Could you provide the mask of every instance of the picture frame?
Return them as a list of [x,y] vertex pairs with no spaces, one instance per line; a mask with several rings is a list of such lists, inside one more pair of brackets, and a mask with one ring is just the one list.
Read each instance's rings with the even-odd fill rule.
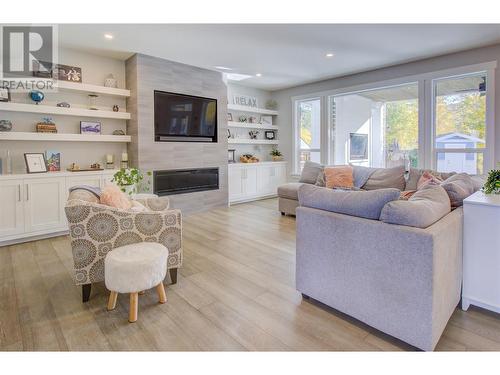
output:
[[272,116],[270,115],[261,115],[260,119],[260,123],[264,125],[273,125],[272,122]]
[[228,149],[228,163],[233,163],[237,162],[235,160],[235,149]]
[[350,133],[349,140],[349,161],[361,161],[368,160],[368,134],[356,133]]
[[10,91],[8,87],[0,87],[0,102],[8,102],[11,100]]
[[232,114],[230,113],[228,113],[227,116],[227,121],[228,121],[232,122],[233,120]]
[[24,153],[25,162],[26,166],[27,173],[45,173],[49,170],[47,170],[47,165],[44,153]]
[[61,155],[60,151],[50,150],[46,150],[46,163],[48,171],[51,172],[60,171],[61,169]]
[[82,83],[82,71],[81,67],[71,66],[61,64],[57,64],[53,71],[53,77],[59,80],[76,83]]
[[265,131],[265,138],[268,140],[274,140],[276,135],[275,132],[276,131],[268,130],[270,131]]
[[101,134],[102,126],[101,122],[91,121],[81,121],[80,124],[80,134],[90,134],[99,135]]

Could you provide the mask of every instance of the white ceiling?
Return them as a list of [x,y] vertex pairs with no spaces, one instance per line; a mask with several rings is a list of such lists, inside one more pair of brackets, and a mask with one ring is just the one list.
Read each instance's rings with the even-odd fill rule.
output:
[[[200,67],[216,70],[215,65],[233,68],[232,72],[251,75],[249,79],[240,82],[245,85],[270,90],[275,90],[320,80],[354,73],[491,44],[500,43],[500,24],[465,25],[451,24],[274,24],[164,24],[142,25],[96,24],[76,25],[65,24],[59,26],[59,38],[61,46],[84,50],[106,56],[124,59],[137,52]],[[104,38],[106,32],[115,37],[111,41]],[[329,52],[336,54],[331,59],[324,56]],[[262,77],[256,77],[255,73],[261,73]]]

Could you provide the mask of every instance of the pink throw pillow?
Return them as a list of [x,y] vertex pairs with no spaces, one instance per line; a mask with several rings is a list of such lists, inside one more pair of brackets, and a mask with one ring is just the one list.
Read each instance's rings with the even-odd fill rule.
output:
[[427,171],[425,171],[419,179],[417,183],[417,190],[419,190],[427,184],[438,185],[443,181],[442,179],[434,175]]
[[102,190],[101,194],[100,203],[106,205],[120,209],[130,209],[132,206],[131,202],[125,193],[122,192],[118,186],[114,185],[108,185]]

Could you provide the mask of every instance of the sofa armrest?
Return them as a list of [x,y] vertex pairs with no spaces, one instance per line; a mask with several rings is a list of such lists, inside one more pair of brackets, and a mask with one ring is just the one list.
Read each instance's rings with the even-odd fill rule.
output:
[[165,245],[169,249],[168,268],[179,268],[182,263],[182,219],[180,210],[172,210],[135,212],[77,200],[70,200],[65,208],[69,226],[74,263],[76,284],[85,284],[104,280],[104,259],[107,253],[117,247],[140,242],[157,242]]

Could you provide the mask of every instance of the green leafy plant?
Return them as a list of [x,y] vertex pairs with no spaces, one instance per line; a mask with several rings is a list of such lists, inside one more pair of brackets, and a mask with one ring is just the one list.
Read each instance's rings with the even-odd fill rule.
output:
[[[112,181],[124,192],[126,192],[130,195],[137,192],[137,186],[144,180],[144,176],[139,169],[135,168],[129,168],[127,169],[121,169],[113,175]],[[148,178],[147,183],[148,188],[144,190],[149,191],[149,187],[151,182]],[[149,170],[146,174],[151,177],[151,172]]]
[[280,157],[282,156],[282,154],[278,149],[274,148],[270,151],[270,154],[271,156]]
[[491,194],[492,193],[496,194],[500,194],[500,170],[491,170],[488,175],[488,176],[487,180],[482,189],[483,192],[487,194]]

